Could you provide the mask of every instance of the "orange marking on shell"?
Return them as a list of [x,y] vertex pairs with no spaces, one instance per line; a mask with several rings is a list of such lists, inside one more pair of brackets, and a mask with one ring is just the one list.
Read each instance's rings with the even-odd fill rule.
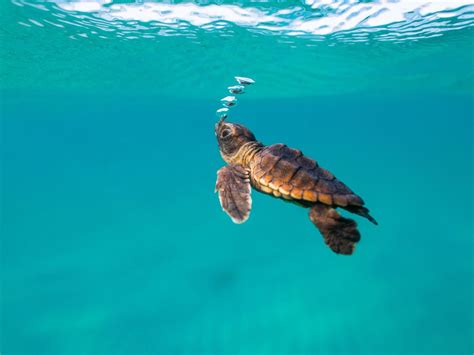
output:
[[276,197],[280,197],[281,195],[281,193],[279,191],[273,190],[273,195]]
[[274,190],[278,190],[279,188],[283,183],[282,181],[278,180],[274,181],[271,181],[268,186]]
[[270,188],[266,186],[261,185],[260,188],[263,192],[270,194],[274,193],[272,192],[274,191]]
[[318,196],[317,192],[316,192],[312,190],[305,190],[303,193],[303,197],[304,199],[309,201],[316,202],[318,200]]
[[292,187],[292,186],[288,184],[284,184],[279,187],[279,192],[283,194],[284,195],[290,195],[290,194]]
[[273,178],[269,175],[265,175],[267,176],[262,177],[259,181],[261,185],[268,186],[270,182],[272,179]]
[[333,201],[332,200],[332,196],[328,194],[320,193],[319,193],[318,197],[319,201],[323,203],[328,205],[332,205]]
[[295,199],[301,199],[303,196],[303,190],[302,190],[298,188],[293,188],[291,191],[291,197],[293,197]]

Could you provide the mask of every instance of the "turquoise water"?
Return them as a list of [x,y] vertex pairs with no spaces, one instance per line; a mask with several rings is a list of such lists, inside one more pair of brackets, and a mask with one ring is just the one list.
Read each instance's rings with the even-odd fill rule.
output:
[[[87,2],[14,1],[1,4],[2,223],[1,228],[1,354],[470,354],[473,350],[473,243],[472,239],[474,8],[466,2],[440,3],[328,1],[320,2],[222,2],[211,4],[91,1]],[[223,166],[214,136],[215,111],[235,75],[250,76],[256,80],[229,115],[229,120],[245,124],[266,144],[282,142],[306,152],[362,196],[380,224],[375,226],[356,216],[363,237],[352,257],[332,254],[302,209],[254,192],[251,218],[243,225],[234,225],[222,210],[214,190],[216,171]]]

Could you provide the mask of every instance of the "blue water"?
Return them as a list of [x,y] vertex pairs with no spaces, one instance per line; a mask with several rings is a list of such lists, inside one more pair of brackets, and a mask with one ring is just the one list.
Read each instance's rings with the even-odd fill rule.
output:
[[[458,25],[466,19],[455,18],[436,26],[450,29],[438,37],[425,39],[421,20],[419,38],[385,42],[376,37],[349,44],[337,38],[338,32],[313,42],[305,36],[289,39],[279,32],[260,33],[238,23],[229,29],[208,29],[192,38],[160,35],[127,40],[120,36],[106,39],[73,36],[77,26],[61,28],[44,23],[44,17],[64,13],[44,2],[45,12],[25,2],[4,5],[1,116],[2,121],[1,308],[1,354],[370,354],[470,354],[473,350],[473,209],[473,58],[472,27]],[[257,80],[232,111],[229,120],[247,125],[264,144],[281,143],[303,150],[363,197],[380,226],[357,217],[363,239],[349,258],[332,253],[306,215],[308,210],[253,192],[253,210],[247,223],[236,226],[221,209],[214,191],[216,172],[223,165],[214,136],[215,111],[234,75],[249,75]],[[45,25],[28,27],[17,23],[29,18]],[[155,29],[145,23],[132,31],[145,34]],[[283,2],[262,6],[289,7]]]

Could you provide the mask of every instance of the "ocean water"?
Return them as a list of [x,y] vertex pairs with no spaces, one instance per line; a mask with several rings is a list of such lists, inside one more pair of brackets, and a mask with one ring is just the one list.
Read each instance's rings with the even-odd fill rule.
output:
[[[473,183],[474,5],[468,1],[264,1],[172,2],[6,0],[0,5],[1,77],[1,354],[72,354],[115,355],[174,354],[471,354],[473,350]],[[214,136],[215,112],[235,75],[249,76],[256,80],[231,111],[229,120],[247,125],[264,144],[285,143],[312,157],[361,195],[379,223],[378,227],[356,216],[363,238],[351,257],[333,254],[307,216],[307,210],[254,192],[252,213],[246,224],[235,225],[222,210],[214,190],[216,171],[223,166]]]

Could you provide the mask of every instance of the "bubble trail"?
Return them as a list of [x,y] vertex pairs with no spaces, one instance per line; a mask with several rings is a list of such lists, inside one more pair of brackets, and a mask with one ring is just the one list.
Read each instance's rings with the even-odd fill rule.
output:
[[[232,94],[237,95],[245,93],[246,86],[256,83],[253,79],[246,77],[235,76],[235,78],[240,85],[232,85],[227,87],[227,90]],[[237,104],[237,97],[233,96],[226,96],[220,100],[225,107],[216,110],[217,117],[221,120],[225,120],[228,116],[230,112],[229,109]]]

